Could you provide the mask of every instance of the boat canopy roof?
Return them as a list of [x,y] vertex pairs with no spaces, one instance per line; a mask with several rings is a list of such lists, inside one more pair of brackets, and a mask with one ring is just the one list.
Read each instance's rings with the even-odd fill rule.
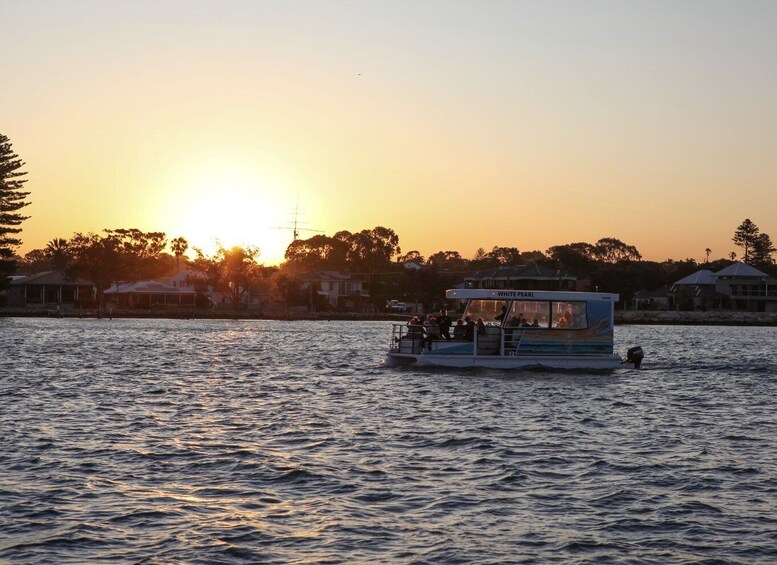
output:
[[619,295],[614,293],[605,293],[583,292],[527,290],[483,289],[448,289],[446,293],[446,299],[474,299],[497,300],[536,300],[541,301],[545,300],[560,301],[602,301],[615,302],[619,301]]

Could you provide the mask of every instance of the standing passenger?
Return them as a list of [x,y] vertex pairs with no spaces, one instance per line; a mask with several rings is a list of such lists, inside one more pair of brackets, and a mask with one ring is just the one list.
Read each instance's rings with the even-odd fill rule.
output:
[[440,314],[437,319],[438,321],[441,336],[447,341],[451,341],[450,329],[452,322],[445,308],[440,309]]

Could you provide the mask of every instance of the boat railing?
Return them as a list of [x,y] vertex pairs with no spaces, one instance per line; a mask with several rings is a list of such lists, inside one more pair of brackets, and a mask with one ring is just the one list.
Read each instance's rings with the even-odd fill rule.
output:
[[[515,355],[518,349],[523,332],[522,328],[501,327],[497,325],[487,325],[484,335],[475,333],[472,343],[472,355]],[[392,329],[388,351],[398,353],[420,354],[425,348],[428,341],[428,337],[422,326],[394,323]]]
[[523,329],[519,327],[506,327],[502,329],[502,334],[501,355],[516,355],[523,333]]
[[389,347],[389,351],[393,352],[417,354],[423,352],[425,337],[422,326],[402,324],[392,324],[392,332]]

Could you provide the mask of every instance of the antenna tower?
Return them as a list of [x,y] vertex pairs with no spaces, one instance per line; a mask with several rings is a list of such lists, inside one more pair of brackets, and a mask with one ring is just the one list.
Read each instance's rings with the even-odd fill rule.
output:
[[299,240],[300,231],[319,233],[324,233],[324,231],[322,230],[303,228],[298,227],[299,221],[298,222],[299,210],[298,201],[294,208],[293,217],[293,221],[290,226],[278,227],[275,229],[291,229],[293,233],[293,241]]

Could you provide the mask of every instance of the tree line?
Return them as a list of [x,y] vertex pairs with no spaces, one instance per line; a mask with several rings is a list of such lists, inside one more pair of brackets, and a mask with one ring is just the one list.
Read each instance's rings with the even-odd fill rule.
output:
[[[190,283],[202,291],[206,286],[219,291],[238,309],[246,294],[262,289],[274,293],[288,306],[304,303],[306,299],[300,288],[300,274],[328,270],[352,274],[366,280],[373,307],[380,308],[388,299],[398,299],[432,305],[439,301],[444,290],[462,282],[465,276],[482,270],[509,265],[541,264],[559,272],[589,279],[591,288],[618,293],[627,301],[639,290],[656,290],[702,268],[719,270],[738,257],[734,251],[722,259],[710,261],[711,249],[705,249],[706,259],[702,264],[691,259],[657,262],[644,260],[636,247],[613,237],[605,237],[594,243],[577,242],[553,246],[544,251],[521,251],[516,247],[493,246],[488,252],[482,247],[470,258],[454,250],[441,250],[426,257],[416,250],[403,253],[399,244],[399,236],[393,229],[381,226],[356,232],[340,231],[331,236],[319,235],[293,241],[286,250],[284,262],[279,266],[265,266],[260,261],[260,250],[256,247],[219,248],[213,255],[192,248],[183,236],[169,240],[164,232],[146,232],[133,228],[106,229],[101,233],[75,233],[68,239],[58,237],[20,257],[14,254],[20,244],[21,223],[28,218],[20,212],[27,205],[21,159],[13,152],[8,138],[0,134],[0,288],[13,273],[32,274],[46,270],[62,270],[68,277],[85,279],[96,285],[99,295],[114,284],[171,276],[184,268],[192,272]],[[770,237],[748,218],[734,230],[732,242],[742,249],[741,260],[775,276],[774,247]],[[406,268],[411,263],[420,268]]]
[[[373,307],[379,309],[391,298],[434,305],[440,300],[444,290],[462,282],[467,275],[502,266],[533,264],[543,265],[560,273],[590,279],[590,287],[605,292],[618,292],[627,301],[639,290],[652,290],[667,286],[701,268],[720,270],[729,264],[733,256],[699,263],[692,259],[657,262],[643,260],[637,248],[610,236],[593,243],[579,242],[553,246],[545,251],[521,251],[515,247],[493,246],[489,252],[481,248],[469,259],[455,251],[439,251],[425,258],[417,249],[402,254],[398,235],[390,228],[379,226],[357,232],[340,231],[332,236],[320,235],[293,241],[286,250],[284,262],[278,266],[265,266],[260,261],[260,250],[255,247],[220,248],[212,255],[195,248],[191,257],[187,255],[189,244],[183,236],[168,240],[164,232],[146,232],[136,229],[105,229],[102,234],[76,233],[70,239],[54,238],[45,247],[16,258],[21,273],[30,274],[52,269],[63,271],[68,277],[86,279],[96,286],[100,294],[114,284],[172,276],[184,268],[190,271],[188,282],[203,293],[207,287],[221,292],[235,308],[239,309],[246,295],[260,289],[273,294],[288,306],[304,304],[308,296],[301,291],[300,275],[317,271],[336,271],[354,275],[366,281]],[[774,275],[775,271],[770,240],[748,218],[736,229],[732,240],[744,249],[743,260]]]

